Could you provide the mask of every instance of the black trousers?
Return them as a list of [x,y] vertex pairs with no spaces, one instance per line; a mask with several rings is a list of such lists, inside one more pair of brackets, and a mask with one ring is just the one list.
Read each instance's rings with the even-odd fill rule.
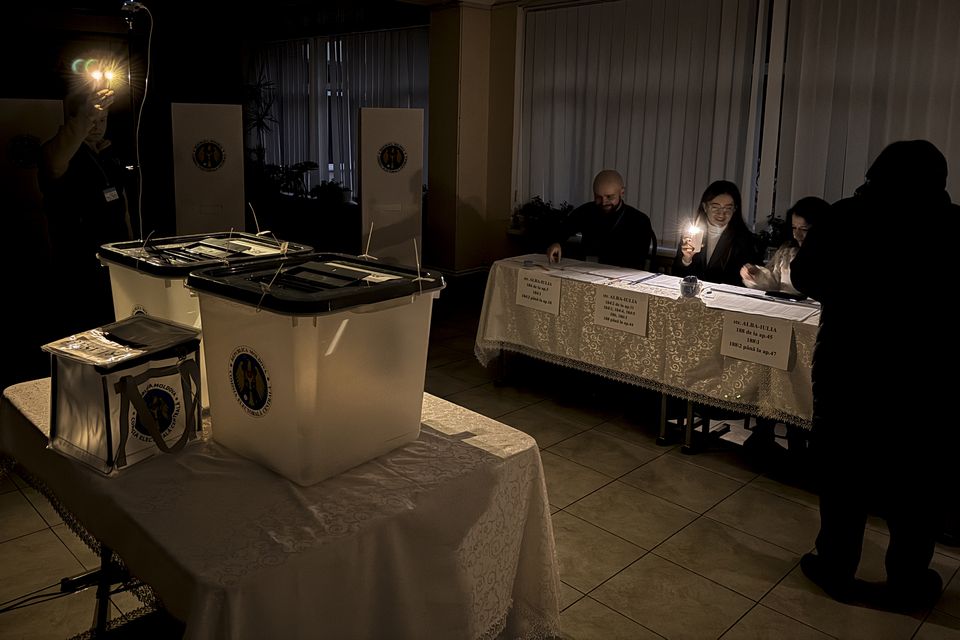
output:
[[833,417],[820,416],[815,422],[813,441],[814,460],[819,471],[819,486],[821,527],[816,540],[816,549],[829,571],[838,579],[853,578],[859,565],[868,515],[877,515],[886,520],[890,534],[885,561],[888,581],[906,585],[918,583],[929,566],[937,538],[942,530],[948,497],[945,493],[946,460],[941,449],[945,443],[929,442],[925,434],[909,430],[909,423],[893,419],[885,424],[872,421],[862,415],[840,415]]

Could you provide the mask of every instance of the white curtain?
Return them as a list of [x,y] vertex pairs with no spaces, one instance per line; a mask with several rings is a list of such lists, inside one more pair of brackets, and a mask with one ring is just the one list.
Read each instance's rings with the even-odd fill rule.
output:
[[558,204],[563,201],[576,205],[592,198],[592,178],[600,169],[615,168],[625,177],[626,202],[649,214],[662,246],[677,243],[679,224],[693,213],[703,190],[712,180],[729,179],[743,186],[745,168],[754,154],[749,147],[752,79],[758,0],[618,0],[594,4],[529,9],[525,14],[523,72],[516,183],[518,203],[536,195]]
[[428,31],[426,27],[332,36],[269,44],[262,47],[252,67],[257,71],[262,68],[267,79],[273,82],[278,93],[273,115],[278,120],[266,137],[266,163],[288,166],[307,160],[319,163],[320,171],[307,174],[307,188],[322,180],[337,180],[356,193],[358,162],[357,156],[359,111],[360,107],[413,107],[426,109],[428,97]]
[[780,215],[798,198],[815,194],[832,202],[850,195],[864,180],[865,170],[887,144],[896,140],[924,138],[934,143],[947,157],[950,169],[948,188],[954,201],[960,199],[960,1],[947,0],[795,0],[789,2],[776,178],[774,210]]

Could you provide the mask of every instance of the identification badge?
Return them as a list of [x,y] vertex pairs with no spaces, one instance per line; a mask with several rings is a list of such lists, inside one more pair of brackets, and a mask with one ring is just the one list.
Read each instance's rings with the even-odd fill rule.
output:
[[119,199],[119,195],[117,189],[111,186],[103,190],[103,194],[106,202],[111,202]]

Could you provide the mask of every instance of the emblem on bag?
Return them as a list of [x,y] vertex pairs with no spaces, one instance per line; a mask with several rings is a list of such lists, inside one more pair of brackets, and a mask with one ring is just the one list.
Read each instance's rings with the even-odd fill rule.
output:
[[[149,383],[140,390],[145,403],[158,426],[162,436],[166,438],[176,425],[181,409],[181,402],[175,389],[167,385],[159,383]],[[148,443],[153,441],[148,429],[139,418],[137,413],[134,409],[131,413],[130,422],[130,432],[139,440]]]
[[241,346],[234,351],[230,359],[230,368],[231,384],[235,397],[249,414],[259,417],[265,414],[270,408],[272,392],[270,385],[270,380],[261,358],[250,348]]

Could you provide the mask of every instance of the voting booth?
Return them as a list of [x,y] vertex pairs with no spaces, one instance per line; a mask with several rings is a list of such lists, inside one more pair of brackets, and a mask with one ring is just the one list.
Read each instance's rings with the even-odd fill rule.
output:
[[187,285],[198,294],[204,331],[213,439],[241,455],[258,462],[301,485],[313,484],[418,438],[432,304],[445,284],[441,276],[340,254],[314,254],[197,270],[188,275]]

